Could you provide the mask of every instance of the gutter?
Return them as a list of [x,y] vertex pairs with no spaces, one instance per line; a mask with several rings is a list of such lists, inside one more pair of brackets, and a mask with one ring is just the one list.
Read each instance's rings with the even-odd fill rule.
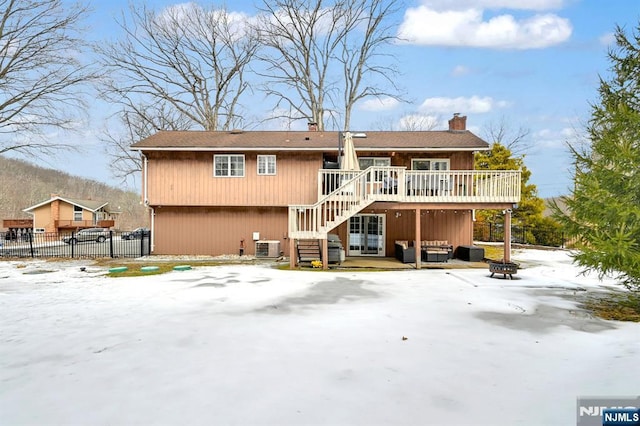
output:
[[[133,147],[132,150],[139,151],[167,151],[190,152],[255,152],[285,152],[289,151],[296,152],[333,152],[337,150],[335,146],[331,147],[302,147],[298,146],[294,147],[232,147],[227,147]],[[409,148],[403,147],[368,147],[358,146],[355,151],[396,152],[453,152],[486,151],[490,150],[490,146],[484,147],[413,147]]]

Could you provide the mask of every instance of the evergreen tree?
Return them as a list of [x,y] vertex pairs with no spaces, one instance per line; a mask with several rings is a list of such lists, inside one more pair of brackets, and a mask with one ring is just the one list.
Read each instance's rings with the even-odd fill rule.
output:
[[564,214],[556,205],[554,209],[556,219],[562,223],[566,231],[574,237],[579,250],[573,258],[586,271],[597,271],[600,276],[611,275],[617,277],[630,289],[640,290],[640,37],[640,27],[636,28],[637,33],[629,38],[621,27],[617,27],[615,32],[616,46],[608,51],[608,57],[612,65],[610,79],[600,78],[599,93],[599,103],[592,105],[592,116],[587,125],[588,143],[586,147],[570,147],[575,165],[574,187],[570,195],[562,198],[569,210]]

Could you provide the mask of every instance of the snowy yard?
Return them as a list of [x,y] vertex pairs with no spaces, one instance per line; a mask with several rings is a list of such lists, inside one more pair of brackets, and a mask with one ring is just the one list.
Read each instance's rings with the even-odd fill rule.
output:
[[488,270],[468,269],[373,272],[351,271],[283,271],[263,266],[237,266],[202,267],[155,276],[113,279],[105,276],[106,269],[81,263],[0,262],[0,423],[4,425],[29,424],[117,425],[128,424],[207,425],[571,425],[576,423],[576,398],[580,396],[634,396],[640,394],[640,324],[599,320],[578,308],[574,295],[617,288],[613,282],[580,276],[564,251],[522,250],[511,256],[523,266],[514,281],[489,277]]

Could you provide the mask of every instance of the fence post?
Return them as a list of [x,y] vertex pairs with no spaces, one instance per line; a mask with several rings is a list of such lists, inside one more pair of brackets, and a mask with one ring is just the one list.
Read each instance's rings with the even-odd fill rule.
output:
[[29,237],[30,253],[32,258],[36,257],[35,256],[33,244],[33,240],[32,235],[31,233],[28,233]]
[[113,235],[113,231],[111,230],[109,230],[109,238],[110,256],[112,258],[114,258],[114,254]]
[[145,234],[144,230],[141,231],[140,244],[140,256],[144,256],[144,248]]
[[71,258],[74,258],[74,254],[75,248],[76,243],[74,243],[75,235],[75,231],[72,231],[71,238],[69,241],[71,246]]

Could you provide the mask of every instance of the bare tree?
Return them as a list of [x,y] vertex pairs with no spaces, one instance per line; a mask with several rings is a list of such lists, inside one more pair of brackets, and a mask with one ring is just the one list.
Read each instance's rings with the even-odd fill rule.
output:
[[389,116],[378,118],[375,122],[371,124],[371,128],[383,131],[427,131],[434,130],[442,120],[439,115],[431,115],[413,112],[403,113],[400,117]]
[[[278,118],[298,119],[302,117],[317,124],[319,130],[324,130],[327,115],[337,122],[339,114],[343,115],[342,129],[349,129],[352,108],[356,102],[364,98],[374,96],[381,97],[385,96],[396,97],[395,93],[389,93],[375,84],[374,80],[381,77],[393,86],[392,76],[395,71],[392,66],[375,65],[379,48],[393,40],[386,18],[395,11],[397,0],[292,0],[263,0],[262,13],[258,24],[265,51],[259,56],[267,65],[261,75],[267,79],[264,89],[267,95],[278,98],[276,108],[283,112]],[[364,84],[365,77],[370,79],[369,84]]]
[[63,4],[62,0],[0,0],[0,154],[11,151],[24,154],[47,153],[73,147],[68,144],[45,139],[42,133],[53,128],[67,130],[73,128],[77,120],[76,114],[83,109],[83,86],[92,76],[87,65],[82,64],[79,59],[82,50],[86,45],[80,33],[82,20],[89,12],[82,4]]
[[530,133],[530,129],[521,126],[515,129],[503,115],[498,121],[491,121],[486,124],[484,130],[484,138],[490,143],[499,143],[508,149],[515,156],[522,156],[528,148],[525,144]]
[[142,170],[142,161],[139,153],[129,150],[131,144],[150,136],[160,130],[188,130],[192,124],[190,119],[166,104],[142,105],[133,106],[136,110],[124,109],[117,115],[123,128],[120,132],[109,129],[104,132],[102,139],[105,144],[105,152],[111,159],[109,165],[112,175],[124,182],[131,178],[135,180],[136,174]]
[[[158,104],[175,109],[182,119],[189,118],[191,128],[210,130],[227,130],[237,125],[242,117],[238,111],[240,98],[249,87],[245,79],[245,70],[259,46],[256,37],[241,15],[227,13],[225,9],[207,9],[191,3],[168,8],[159,13],[146,8],[131,6],[131,23],[123,17],[119,24],[125,36],[117,42],[95,47],[109,78],[103,81],[103,94],[109,100],[122,104],[127,111],[141,114],[156,113],[154,109],[138,109],[138,105],[151,105]],[[142,122],[160,124],[165,117],[144,116],[139,117]]]
[[[341,49],[340,61],[343,67],[344,79],[344,112],[343,129],[349,130],[352,110],[357,101],[370,97],[383,98],[387,97],[402,100],[393,78],[398,75],[397,69],[391,64],[384,65],[374,60],[381,56],[380,48],[393,42],[397,38],[393,35],[391,24],[387,22],[387,18],[397,12],[398,4],[397,0],[353,0],[342,3],[346,13],[345,23],[351,24],[340,41]],[[384,90],[382,85],[374,84],[378,79],[389,84],[393,91]]]

